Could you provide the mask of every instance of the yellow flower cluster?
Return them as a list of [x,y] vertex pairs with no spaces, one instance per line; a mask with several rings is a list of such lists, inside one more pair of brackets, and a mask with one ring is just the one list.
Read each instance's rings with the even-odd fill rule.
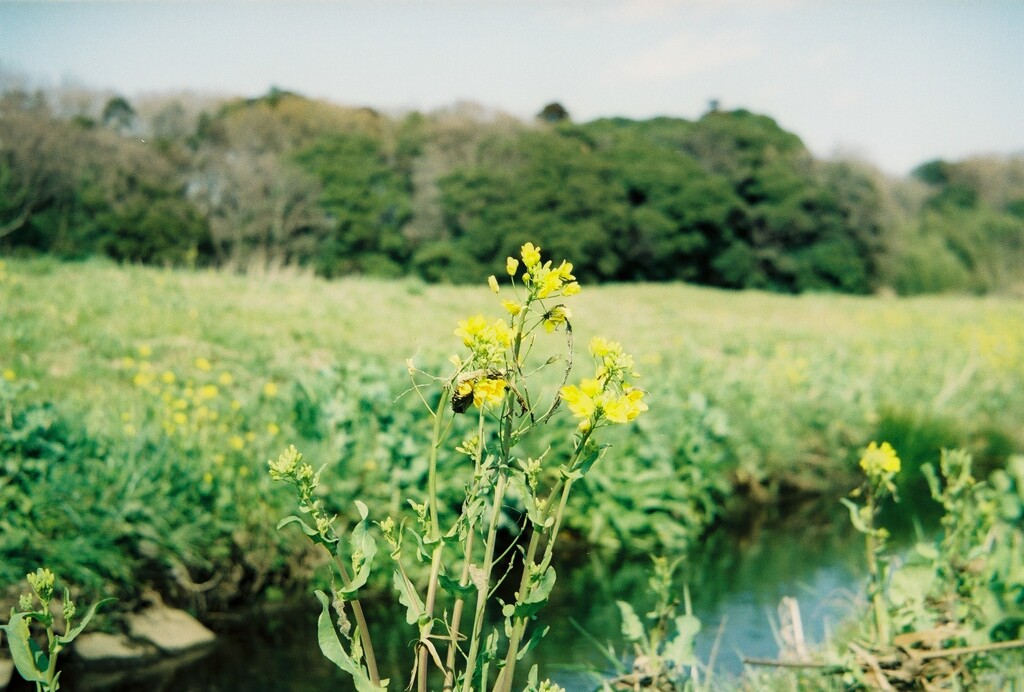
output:
[[[226,370],[215,373],[212,363],[202,356],[193,360],[194,370],[184,376],[170,369],[158,371],[148,359],[153,355],[151,346],[143,345],[136,350],[139,360],[129,356],[122,359],[122,367],[133,370],[132,383],[151,397],[147,402],[146,411],[139,422],[131,411],[122,411],[121,418],[125,434],[133,438],[139,431],[137,424],[157,423],[162,434],[188,447],[216,447],[229,452],[242,452],[258,439],[255,422],[243,412],[242,394],[235,390],[235,376]],[[282,430],[274,420],[259,425],[269,439],[277,437]],[[262,388],[263,399],[271,399],[277,396],[277,385],[268,381]],[[213,457],[216,464],[223,463],[225,455],[218,453]]]
[[500,406],[504,399],[507,384],[506,380],[498,377],[480,377],[473,379],[465,380],[458,385],[453,396],[453,407],[459,412],[463,412],[467,408],[471,397],[473,404],[479,408],[486,408]]
[[464,320],[460,320],[454,334],[462,339],[464,345],[470,349],[472,353],[471,363],[473,367],[484,368],[499,366],[504,364],[507,349],[512,345],[513,333],[511,329],[504,320],[498,319],[490,323],[483,315],[477,315]]
[[623,352],[620,344],[597,337],[590,343],[590,350],[597,363],[595,377],[583,379],[579,385],[569,385],[562,387],[560,391],[571,412],[580,420],[580,430],[589,430],[604,421],[620,424],[631,422],[649,408],[643,400],[644,392],[625,381],[625,376],[638,376],[633,370],[633,360],[631,356]]
[[875,442],[871,442],[861,457],[859,464],[863,471],[871,478],[881,478],[894,475],[900,471],[901,462],[894,449],[887,441],[879,445]]
[[[529,242],[521,247],[520,254],[525,270],[521,278],[524,284],[529,290],[532,298],[542,299],[559,295],[568,297],[579,293],[580,287],[572,273],[573,265],[563,260],[558,267],[553,267],[551,260],[541,263],[540,249]],[[519,260],[509,256],[506,261],[506,272],[514,278],[519,268]],[[512,314],[517,314],[510,309],[506,306]]]

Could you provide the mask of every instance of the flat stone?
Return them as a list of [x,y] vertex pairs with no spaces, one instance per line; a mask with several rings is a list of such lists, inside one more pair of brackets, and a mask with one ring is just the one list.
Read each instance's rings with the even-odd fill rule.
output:
[[178,653],[213,642],[216,637],[214,633],[184,611],[159,606],[155,606],[128,617],[129,637],[150,642],[162,651],[168,653]]
[[14,669],[13,661],[4,658],[0,658],[0,689],[6,688],[10,681],[13,675]]
[[154,657],[158,652],[155,646],[148,644],[133,641],[124,635],[117,635],[99,632],[81,634],[74,642],[74,652],[76,656],[85,661],[95,663],[107,662],[111,663],[126,662]]

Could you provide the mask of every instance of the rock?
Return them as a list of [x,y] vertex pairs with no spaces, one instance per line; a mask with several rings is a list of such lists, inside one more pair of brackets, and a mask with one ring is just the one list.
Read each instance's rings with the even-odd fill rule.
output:
[[0,658],[0,689],[5,689],[13,676],[14,668],[13,661],[4,658]]
[[161,606],[154,606],[128,617],[129,637],[136,639],[140,639],[150,642],[163,652],[172,654],[189,650],[212,642],[216,639],[215,634],[186,612]]
[[74,642],[74,652],[77,657],[89,663],[122,663],[142,659],[150,659],[159,654],[156,647],[147,643],[133,641],[124,635],[115,635],[102,632],[94,632],[80,635]]

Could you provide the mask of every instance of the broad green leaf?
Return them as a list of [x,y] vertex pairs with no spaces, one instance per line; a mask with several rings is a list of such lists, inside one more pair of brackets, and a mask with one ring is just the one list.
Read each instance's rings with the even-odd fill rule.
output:
[[8,643],[15,666],[19,674],[28,682],[46,682],[45,671],[46,665],[40,670],[37,666],[37,656],[33,649],[39,654],[38,647],[31,638],[28,623],[23,613],[17,613],[12,610],[11,617],[7,625],[0,626],[0,628],[7,632]]
[[425,606],[414,588],[404,576],[396,569],[393,574],[394,585],[399,594],[399,600],[401,604],[405,605],[407,609],[406,620],[408,624],[416,624],[425,611]]
[[358,692],[376,692],[384,688],[374,685],[369,679],[365,671],[345,651],[339,639],[330,615],[330,598],[322,591],[318,590],[314,593],[322,605],[322,611],[318,619],[318,625],[317,629],[319,646],[324,656],[338,667],[351,675]]
[[624,601],[616,601],[621,614],[622,622],[621,633],[629,642],[636,642],[643,639],[645,635],[645,631],[642,622],[631,605]]

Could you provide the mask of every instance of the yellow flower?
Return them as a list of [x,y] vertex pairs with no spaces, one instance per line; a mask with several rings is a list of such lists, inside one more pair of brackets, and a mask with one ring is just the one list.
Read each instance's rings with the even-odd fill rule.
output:
[[610,341],[600,336],[592,337],[589,347],[591,354],[596,358],[603,358],[613,353],[621,351],[621,346],[619,343]]
[[883,442],[880,446],[873,440],[862,455],[859,464],[868,476],[876,477],[898,473],[901,467],[901,462],[892,446],[887,442]]
[[278,392],[278,387],[276,383],[269,381],[264,384],[263,389],[263,393],[265,397],[269,398],[273,398],[277,396]]
[[243,438],[237,435],[234,435],[229,438],[229,445],[232,449],[237,450],[242,450],[245,445]]
[[172,418],[175,424],[179,425],[183,425],[188,421],[187,417],[184,413],[179,411],[174,414]]
[[537,291],[538,298],[546,298],[559,290],[562,285],[562,280],[559,274],[555,272],[547,272],[540,281],[540,285]]
[[540,248],[535,246],[530,242],[526,242],[521,248],[521,256],[527,269],[533,270],[531,269],[540,262]]
[[588,421],[594,414],[597,409],[597,398],[601,391],[601,383],[596,379],[583,379],[579,386],[573,385],[563,386],[560,391],[563,398],[573,414],[577,417]]
[[512,257],[507,257],[506,264],[506,272],[511,276],[515,276],[519,266],[519,262],[516,258]]
[[579,293],[581,289],[580,284],[574,281],[563,286],[562,291],[562,295],[568,297],[575,295]]
[[547,332],[551,333],[560,325],[565,323],[572,316],[570,309],[560,305],[551,309],[544,317],[544,327]]
[[16,372],[12,369],[8,368],[4,370],[2,375],[4,380],[9,381],[14,381],[16,378]]
[[200,357],[195,359],[195,367],[201,371],[206,372],[210,371],[212,367],[210,361],[203,357]]
[[208,384],[199,388],[197,393],[199,399],[206,400],[216,398],[220,392],[216,385]]
[[493,406],[497,406],[502,403],[507,385],[505,379],[495,378],[481,378],[475,382],[473,386],[474,404],[479,407]]
[[280,432],[280,428],[275,422],[269,422],[266,427],[268,434],[272,436],[277,436]]
[[173,384],[175,380],[175,374],[170,371],[165,371],[161,376],[161,381],[167,384]]
[[153,352],[151,347],[147,345],[142,345],[137,348],[138,355],[142,358],[149,358]]
[[224,386],[230,386],[233,382],[233,377],[230,373],[225,371],[220,374],[218,378],[218,382]]
[[515,316],[519,314],[522,310],[523,306],[519,303],[515,301],[509,300],[502,301],[502,305],[511,316]]
[[457,328],[454,333],[463,340],[464,345],[471,348],[474,342],[487,329],[487,322],[483,315],[476,315],[464,320],[460,320]]
[[493,292],[497,294],[500,289],[496,278],[493,274],[488,277],[488,282],[489,286]]
[[153,377],[151,373],[143,371],[137,372],[133,378],[133,384],[139,387],[145,387],[152,383]]
[[208,471],[203,474],[203,483],[207,485],[211,484],[213,480],[213,476],[211,472]]

